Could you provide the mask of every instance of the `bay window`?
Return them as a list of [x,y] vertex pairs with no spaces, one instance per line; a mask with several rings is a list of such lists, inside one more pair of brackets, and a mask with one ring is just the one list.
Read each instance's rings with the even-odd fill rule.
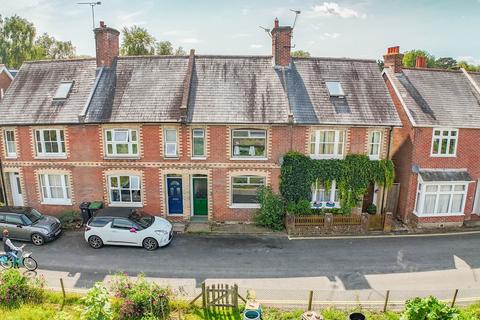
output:
[[67,205],[71,204],[69,183],[67,175],[61,174],[39,174],[40,185],[42,198],[42,204],[50,204]]
[[468,184],[464,182],[445,182],[425,183],[421,181],[418,185],[417,191],[416,208],[417,215],[422,216],[460,215],[464,213],[464,209],[466,198]]
[[234,158],[266,158],[266,130],[250,129],[241,129],[239,130],[232,130],[232,154]]
[[318,159],[329,159],[333,158],[342,159],[344,154],[344,140],[345,132],[342,130],[314,130],[311,135],[310,140],[310,154],[311,158]]
[[105,130],[106,140],[106,155],[112,157],[138,157],[139,152],[138,149],[138,131],[133,129],[109,129]]

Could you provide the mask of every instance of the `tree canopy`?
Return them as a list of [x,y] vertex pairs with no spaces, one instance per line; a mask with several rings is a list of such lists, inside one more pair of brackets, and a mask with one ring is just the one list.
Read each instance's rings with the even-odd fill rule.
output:
[[157,41],[146,29],[138,26],[133,26],[131,27],[125,27],[122,29],[123,35],[123,40],[121,48],[121,54],[130,56],[145,55],[185,55],[186,53],[182,47],[175,49],[170,41]]
[[299,50],[295,50],[297,51],[293,51],[291,54],[292,57],[303,57],[307,58],[311,56],[309,52],[307,51]]
[[60,41],[56,40],[53,36],[49,36],[47,33],[43,33],[35,42],[35,44],[39,52],[36,54],[40,57],[46,59],[64,59],[71,58],[75,57],[75,48],[70,41]]
[[413,50],[405,52],[402,63],[406,67],[412,68],[415,67],[416,63],[416,59],[418,56],[422,56],[427,58],[427,65],[430,69],[431,68],[435,67],[435,57],[426,51],[422,50]]

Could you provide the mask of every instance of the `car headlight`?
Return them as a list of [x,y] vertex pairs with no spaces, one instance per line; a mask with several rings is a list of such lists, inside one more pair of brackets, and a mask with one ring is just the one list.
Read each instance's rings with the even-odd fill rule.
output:
[[43,229],[39,229],[39,232],[46,235],[49,233],[49,230]]
[[168,235],[168,231],[164,230],[155,230],[155,234],[156,233],[161,236],[165,236]]

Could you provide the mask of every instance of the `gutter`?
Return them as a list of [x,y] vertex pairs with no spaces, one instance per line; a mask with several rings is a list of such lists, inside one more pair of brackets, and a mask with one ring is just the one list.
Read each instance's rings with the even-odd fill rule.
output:
[[90,93],[82,111],[81,112],[78,116],[78,118],[79,122],[83,123],[85,120],[86,115],[88,111],[89,106],[94,95],[98,86],[98,84],[100,80],[103,73],[104,67],[101,67],[97,76],[93,87]]

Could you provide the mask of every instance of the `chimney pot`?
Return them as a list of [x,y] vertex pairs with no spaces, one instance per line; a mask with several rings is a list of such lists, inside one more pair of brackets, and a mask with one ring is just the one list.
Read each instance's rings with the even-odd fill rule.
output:
[[119,36],[120,32],[115,29],[107,27],[103,21],[100,21],[100,27],[94,29],[96,49],[96,57],[97,67],[112,67],[113,63],[115,59],[119,54]]
[[427,68],[427,58],[424,56],[417,56],[416,59],[416,64],[415,68]]
[[103,22],[105,21],[100,21],[100,27],[102,28],[106,27],[105,23]]
[[395,47],[390,47],[387,49],[387,53],[383,56],[384,58],[384,66],[385,68],[389,67],[392,68],[395,73],[400,73],[402,69],[403,65],[402,59],[403,60],[404,55],[400,53],[400,47],[398,46],[393,46]]
[[277,18],[275,18],[274,23],[274,27],[277,28],[279,27],[279,19]]

